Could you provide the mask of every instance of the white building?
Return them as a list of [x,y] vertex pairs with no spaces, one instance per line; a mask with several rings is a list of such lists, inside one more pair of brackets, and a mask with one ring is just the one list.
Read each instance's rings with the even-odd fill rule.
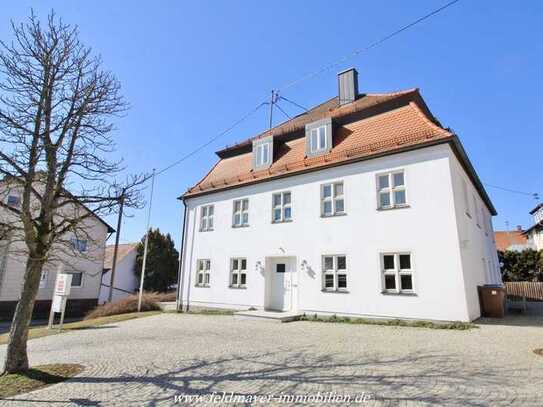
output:
[[530,213],[533,217],[534,223],[531,227],[524,232],[524,234],[528,239],[531,246],[536,250],[543,250],[543,203],[539,203],[535,208],[530,211]]
[[443,128],[430,112],[417,89],[381,94],[358,94],[356,70],[352,69],[339,74],[339,95],[288,121],[247,141],[217,152],[219,160],[205,177],[181,197],[185,205],[180,294],[182,305],[244,309],[251,308],[355,316],[469,321],[480,317],[477,285],[501,283],[491,218],[496,212],[456,135]]
[[[128,243],[126,244],[120,244],[118,248],[117,263],[115,272],[112,296],[113,301],[121,299],[129,295],[134,294],[139,287],[139,281],[135,274],[137,250],[137,243]],[[109,289],[111,285],[111,272],[113,261],[114,245],[110,245],[106,247],[105,256],[104,267],[99,298],[99,303],[102,304],[108,301],[109,295]]]
[[[83,220],[78,229],[85,232],[78,235],[69,232],[61,239],[70,243],[61,248],[57,247],[51,250],[52,259],[44,265],[39,290],[35,302],[33,316],[41,318],[48,317],[57,273],[62,264],[62,272],[73,274],[71,292],[67,303],[66,316],[82,316],[97,305],[104,262],[105,243],[110,234],[115,231],[99,217],[93,215]],[[11,319],[21,293],[27,258],[25,242],[11,236],[0,240],[0,319]],[[21,204],[21,192],[16,188],[6,188],[3,183],[0,189],[0,199],[7,205],[16,208]],[[5,219],[9,215],[7,209],[0,207],[0,219]],[[78,205],[76,211],[88,211],[83,205]]]

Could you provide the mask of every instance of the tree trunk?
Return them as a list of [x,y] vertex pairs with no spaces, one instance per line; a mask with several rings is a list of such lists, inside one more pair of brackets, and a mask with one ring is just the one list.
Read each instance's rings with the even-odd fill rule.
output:
[[27,261],[22,292],[20,299],[16,307],[11,326],[3,374],[19,372],[29,368],[27,350],[27,339],[35,300],[39,287],[41,274],[44,263],[40,255],[39,260],[33,260],[30,255]]

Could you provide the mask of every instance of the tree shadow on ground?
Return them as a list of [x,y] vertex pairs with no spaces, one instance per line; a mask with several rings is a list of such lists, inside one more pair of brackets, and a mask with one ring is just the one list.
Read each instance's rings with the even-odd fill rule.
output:
[[[174,402],[174,395],[198,396],[224,392],[247,396],[271,394],[279,395],[284,394],[297,395],[332,392],[354,396],[369,393],[376,404],[396,404],[409,401],[421,403],[472,406],[506,404],[519,397],[522,390],[508,383],[509,374],[513,374],[517,377],[530,377],[530,371],[505,372],[490,363],[469,367],[452,355],[430,353],[425,355],[411,354],[398,357],[367,358],[356,361],[348,360],[348,354],[329,354],[315,355],[310,348],[304,350],[264,353],[216,358],[208,358],[178,361],[175,368],[165,369],[158,363],[140,368],[137,374],[131,373],[113,377],[99,377],[77,376],[66,383],[98,384],[90,394],[80,394],[79,405],[106,405],[112,402],[118,403],[154,405]],[[543,379],[533,377],[530,386],[543,385],[534,381]],[[76,399],[66,400],[76,403]]]

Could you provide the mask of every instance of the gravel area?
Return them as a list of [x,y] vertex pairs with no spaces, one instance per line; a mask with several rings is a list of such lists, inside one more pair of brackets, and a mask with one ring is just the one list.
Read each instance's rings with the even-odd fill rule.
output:
[[[360,399],[365,395],[369,405],[497,405],[540,406],[543,401],[543,357],[533,354],[533,349],[543,347],[543,317],[517,317],[497,322],[483,321],[479,329],[464,331],[308,322],[298,322],[282,324],[248,320],[237,320],[230,316],[163,314],[156,316],[122,322],[93,329],[36,339],[29,342],[31,364],[79,362],[87,367],[82,374],[66,382],[0,402],[4,405],[26,406],[31,405],[78,405],[83,406],[172,405],[175,395],[206,395],[233,392],[240,395],[275,395],[270,404],[281,404],[283,394],[323,396],[346,395]],[[6,346],[0,346],[0,360],[4,358]]]

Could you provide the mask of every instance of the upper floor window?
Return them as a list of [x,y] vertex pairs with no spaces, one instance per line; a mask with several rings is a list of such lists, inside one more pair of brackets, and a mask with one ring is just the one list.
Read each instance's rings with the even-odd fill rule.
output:
[[329,216],[340,215],[345,213],[344,202],[344,193],[343,182],[337,182],[335,183],[325,184],[321,186],[321,212],[322,216]]
[[247,280],[247,260],[244,258],[231,258],[230,282],[230,287],[243,288],[246,286]]
[[16,208],[19,207],[20,203],[20,197],[16,195],[8,195],[7,200],[7,204],[8,206]]
[[413,276],[411,253],[385,253],[381,255],[382,281],[383,292],[396,293],[414,293]]
[[306,156],[310,157],[326,153],[330,151],[332,147],[332,123],[331,118],[326,118],[312,123],[307,124],[305,128],[306,136]]
[[83,253],[87,251],[87,240],[75,238],[74,238],[71,240],[72,248],[75,250],[81,253]]
[[213,230],[214,220],[214,206],[212,205],[205,205],[207,206],[202,206],[200,210],[200,231],[211,231]]
[[242,199],[240,200],[234,200],[233,207],[233,227],[237,227],[248,226],[249,222],[248,223],[249,217],[249,199]]
[[204,287],[208,287],[210,284],[210,260],[206,259],[199,259],[197,262],[196,283],[196,286]]
[[339,291],[347,289],[347,269],[346,256],[342,255],[325,255],[323,258],[323,290],[328,291]]
[[290,221],[292,219],[291,192],[282,192],[280,193],[276,193],[272,195],[272,222],[277,223]]
[[273,152],[273,138],[271,136],[253,141],[253,169],[258,170],[268,168],[272,164]]
[[379,209],[387,209],[405,206],[407,205],[406,190],[404,171],[389,172],[391,173],[380,174],[377,176],[378,196],[378,205]]

